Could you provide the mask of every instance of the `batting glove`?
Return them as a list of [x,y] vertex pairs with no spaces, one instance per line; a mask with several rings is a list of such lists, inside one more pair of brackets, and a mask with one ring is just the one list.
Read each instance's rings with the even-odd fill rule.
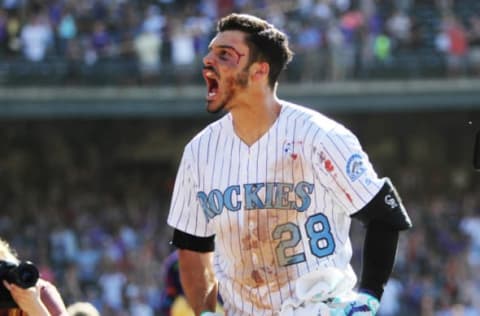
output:
[[353,301],[345,302],[339,306],[330,309],[331,316],[375,316],[379,308],[380,304],[379,300],[373,296],[367,293],[359,292]]

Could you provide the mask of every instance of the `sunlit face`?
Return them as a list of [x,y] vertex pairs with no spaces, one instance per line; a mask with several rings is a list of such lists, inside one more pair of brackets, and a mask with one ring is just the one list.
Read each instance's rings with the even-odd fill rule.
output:
[[244,33],[237,31],[225,31],[218,34],[212,41],[209,46],[209,51],[203,60],[204,64],[203,74],[207,87],[207,94],[206,98],[207,106],[207,111],[211,113],[216,113],[224,109],[229,110],[233,100],[243,91],[245,90],[248,84],[248,47],[244,41]]

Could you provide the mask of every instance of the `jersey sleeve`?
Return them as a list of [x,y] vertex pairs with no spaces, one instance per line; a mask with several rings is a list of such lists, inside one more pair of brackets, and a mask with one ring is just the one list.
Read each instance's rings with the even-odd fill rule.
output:
[[191,146],[187,146],[184,151],[177,173],[167,222],[171,227],[195,236],[202,237],[208,237],[214,234],[201,207],[196,195],[198,191],[198,169],[194,157]]
[[379,178],[368,157],[357,138],[350,130],[339,124],[323,136],[319,147],[318,159],[317,165],[326,183],[329,190],[348,215],[351,215],[364,207],[379,191],[386,180]]

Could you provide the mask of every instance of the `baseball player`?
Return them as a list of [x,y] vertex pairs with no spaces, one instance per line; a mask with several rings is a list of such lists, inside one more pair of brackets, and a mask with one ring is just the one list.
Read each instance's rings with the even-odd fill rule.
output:
[[[393,185],[388,178],[379,178],[356,137],[342,125],[313,110],[279,99],[276,94],[278,76],[293,57],[285,34],[260,18],[244,14],[230,14],[217,23],[217,32],[204,59],[203,75],[207,85],[206,104],[207,112],[227,111],[223,117],[206,127],[186,145],[177,175],[167,223],[174,228],[172,243],[178,248],[180,277],[188,301],[196,315],[214,315],[218,290],[224,301],[226,315],[375,315],[386,283],[393,268],[399,232],[411,227],[410,219]],[[356,278],[350,265],[352,250],[349,238],[351,218],[361,221],[366,227],[361,278],[354,292]]]

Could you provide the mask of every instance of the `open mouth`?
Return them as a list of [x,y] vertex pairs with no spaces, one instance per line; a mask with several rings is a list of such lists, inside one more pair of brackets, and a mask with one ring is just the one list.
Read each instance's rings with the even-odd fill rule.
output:
[[213,100],[217,94],[219,88],[219,84],[216,75],[214,71],[209,69],[204,69],[203,74],[207,87],[207,100]]

